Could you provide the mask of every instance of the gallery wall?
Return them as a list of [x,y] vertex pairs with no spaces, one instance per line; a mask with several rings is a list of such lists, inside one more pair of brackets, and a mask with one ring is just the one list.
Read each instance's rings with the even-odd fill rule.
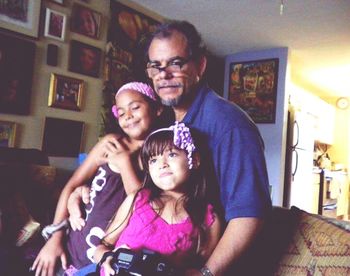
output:
[[[79,121],[84,123],[84,127],[80,152],[88,152],[98,140],[100,125],[100,113],[102,100],[103,78],[103,58],[107,37],[107,32],[109,19],[110,5],[110,0],[89,1],[75,0],[54,1],[43,0],[41,7],[39,37],[35,39],[12,33],[10,34],[21,39],[31,41],[36,45],[32,87],[29,105],[29,115],[19,115],[4,113],[0,113],[0,121],[7,121],[17,123],[15,142],[15,147],[22,148],[31,148],[42,149],[43,141],[45,118],[47,117],[70,120]],[[84,86],[80,111],[51,107],[48,103],[50,92],[50,77],[52,73],[60,75],[83,80]],[[73,72],[69,70],[70,49],[72,39],[102,50],[102,59],[99,66],[99,77],[97,78]],[[77,4],[89,8],[100,14],[102,19],[99,34],[97,39],[93,38],[71,31],[72,7]],[[45,18],[46,7],[55,12],[64,14],[67,18],[64,41],[44,36]],[[72,158],[50,157],[51,163],[56,166],[70,169],[77,165],[77,158]],[[57,46],[58,50],[57,66],[53,66],[47,65],[47,51],[49,43]],[[120,2],[154,17],[156,17],[138,6],[133,4],[128,1],[120,1]],[[64,2],[63,6],[54,2]]]

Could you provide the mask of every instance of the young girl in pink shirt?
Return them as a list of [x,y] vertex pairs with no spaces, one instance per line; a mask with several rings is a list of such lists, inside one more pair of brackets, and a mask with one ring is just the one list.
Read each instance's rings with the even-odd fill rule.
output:
[[107,229],[101,244],[97,248],[94,255],[94,259],[103,268],[102,275],[115,275],[116,273],[111,266],[112,258],[109,253],[112,248],[127,247],[134,251],[145,249],[154,251],[162,255],[174,266],[184,270],[195,267],[200,267],[210,255],[218,242],[221,232],[220,222],[217,215],[214,211],[212,205],[208,203],[206,192],[206,182],[200,168],[200,159],[188,128],[182,123],[177,123],[173,126],[156,130],[147,137],[143,146],[141,156],[146,175],[143,188],[127,197],[118,210],[116,215]]

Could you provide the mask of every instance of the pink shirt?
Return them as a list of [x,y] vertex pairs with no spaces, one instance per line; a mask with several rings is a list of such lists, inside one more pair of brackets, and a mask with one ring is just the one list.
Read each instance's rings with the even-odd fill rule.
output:
[[[171,259],[177,263],[185,258],[189,254],[193,254],[196,252],[196,248],[198,237],[198,230],[194,228],[190,218],[188,217],[181,222],[180,223],[170,224],[160,217],[151,206],[149,200],[150,190],[142,190],[138,195],[135,204],[134,212],[131,216],[128,224],[117,241],[116,246],[126,245],[132,249],[136,250],[140,250],[144,248],[154,251],[166,256],[175,255]],[[215,218],[212,205],[208,205],[205,220],[205,226],[210,227],[213,223]]]

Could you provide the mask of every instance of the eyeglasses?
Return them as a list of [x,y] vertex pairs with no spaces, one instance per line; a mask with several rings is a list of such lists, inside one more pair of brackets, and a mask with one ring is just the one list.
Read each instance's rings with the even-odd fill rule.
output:
[[173,58],[167,62],[166,66],[161,67],[159,66],[159,62],[148,62],[146,70],[147,73],[149,78],[152,78],[159,74],[160,72],[164,71],[170,73],[176,73],[181,72],[182,67],[191,60],[191,56],[187,58],[177,57]]

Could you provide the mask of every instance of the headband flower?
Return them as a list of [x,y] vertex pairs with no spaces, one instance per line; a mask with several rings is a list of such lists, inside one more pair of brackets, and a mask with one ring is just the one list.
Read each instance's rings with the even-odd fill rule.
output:
[[193,161],[192,154],[195,150],[196,148],[193,142],[193,141],[189,128],[183,123],[179,123],[177,120],[173,125],[167,128],[162,128],[155,131],[151,133],[148,137],[158,132],[165,131],[173,131],[174,134],[173,139],[173,144],[179,148],[185,150],[187,153],[187,157],[189,166],[189,170],[193,168]]

